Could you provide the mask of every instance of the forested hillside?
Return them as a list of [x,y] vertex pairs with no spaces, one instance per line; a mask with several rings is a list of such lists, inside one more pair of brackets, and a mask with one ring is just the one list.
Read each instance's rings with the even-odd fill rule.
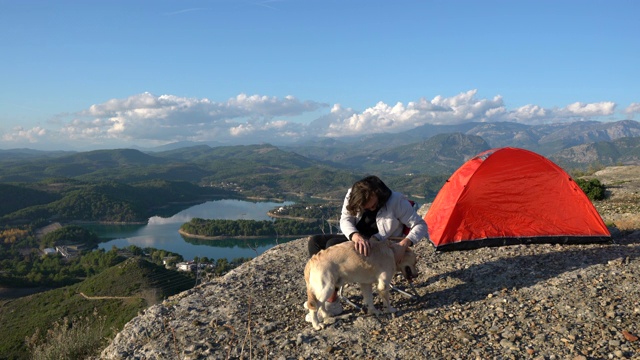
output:
[[[63,358],[80,359],[94,353],[96,349],[103,345],[104,339],[110,336],[140,311],[171,295],[185,290],[193,286],[195,280],[187,274],[168,270],[161,266],[140,258],[126,259],[105,253],[111,263],[107,269],[77,284],[24,297],[0,305],[3,309],[0,313],[0,327],[12,331],[3,331],[4,335],[0,341],[0,357],[10,359],[28,359],[33,358],[29,352],[28,345],[34,350],[57,347],[62,350],[69,351]],[[54,333],[47,333],[46,329],[59,329]],[[85,332],[71,331],[74,327]]]
[[273,221],[264,220],[260,221],[252,220],[222,220],[218,219],[208,220],[198,218],[194,218],[181,226],[180,231],[190,236],[198,237],[211,238],[222,237],[226,238],[233,237],[246,237],[269,236],[278,237],[279,235],[290,236],[301,236],[320,233],[323,223],[322,219],[314,219],[306,221],[287,219],[277,219]]
[[57,194],[40,190],[29,185],[22,185],[4,184],[0,183],[0,217],[18,210],[28,207],[40,205],[49,203],[58,199],[59,197]]
[[199,186],[189,182],[173,182],[160,180],[129,184],[112,181],[94,183],[67,179],[57,179],[25,184],[7,185],[0,187],[0,203],[9,204],[0,219],[0,224],[20,224],[31,223],[38,220],[49,221],[145,222],[150,216],[175,213],[177,208],[200,201],[219,197],[232,198],[234,194],[226,190]]

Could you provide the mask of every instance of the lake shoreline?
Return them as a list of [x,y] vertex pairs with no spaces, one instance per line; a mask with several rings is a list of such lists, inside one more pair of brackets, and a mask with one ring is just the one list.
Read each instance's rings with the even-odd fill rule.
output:
[[[217,240],[240,239],[251,239],[270,238],[275,236],[231,236],[227,235],[215,236],[211,236],[191,234],[179,229],[178,233],[186,237],[204,240]],[[288,238],[305,237],[310,235],[278,235],[275,237],[282,238]]]
[[[94,231],[100,239],[99,248],[108,251],[114,247],[122,249],[134,245],[143,249],[149,247],[180,254],[185,259],[192,259],[196,257],[207,257],[211,259],[225,258],[230,261],[236,258],[256,257],[256,252],[260,254],[280,242],[285,242],[302,236],[276,236],[275,231],[272,236],[246,237],[209,237],[199,236],[197,231],[191,234],[179,232],[180,226],[194,218],[211,219],[246,220],[270,220],[266,213],[276,207],[287,205],[289,203],[253,202],[235,199],[224,199],[217,201],[209,201],[183,210],[169,217],[158,216],[145,225],[133,224],[107,224],[85,225]],[[203,235],[220,235],[214,233],[210,234],[203,233]],[[256,235],[248,231],[247,235]],[[290,231],[282,231],[283,235]],[[252,243],[252,248],[247,244]]]

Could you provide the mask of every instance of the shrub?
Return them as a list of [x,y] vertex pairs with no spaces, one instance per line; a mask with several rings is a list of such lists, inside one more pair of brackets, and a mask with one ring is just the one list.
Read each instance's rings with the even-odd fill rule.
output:
[[576,182],[590,200],[594,201],[595,200],[603,200],[605,197],[605,192],[606,188],[604,184],[603,184],[597,179],[586,180],[584,179],[576,179]]

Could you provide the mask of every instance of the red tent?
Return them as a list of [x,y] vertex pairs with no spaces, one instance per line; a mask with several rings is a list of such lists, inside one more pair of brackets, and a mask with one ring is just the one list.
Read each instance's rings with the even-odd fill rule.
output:
[[585,194],[567,173],[548,159],[528,150],[507,147],[485,151],[468,161],[455,171],[440,190],[424,218],[428,225],[430,240],[440,251],[472,249],[481,247],[533,243],[588,243],[609,241],[611,236],[601,217]]

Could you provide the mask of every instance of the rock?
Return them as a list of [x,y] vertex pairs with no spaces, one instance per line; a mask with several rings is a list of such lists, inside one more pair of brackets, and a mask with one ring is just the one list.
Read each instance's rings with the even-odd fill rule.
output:
[[473,336],[462,330],[457,330],[459,331],[455,331],[455,335],[457,339],[461,340],[463,343],[467,343],[472,341],[474,340]]
[[632,342],[638,341],[639,337],[625,330],[621,332],[622,333],[624,337],[627,341]]

